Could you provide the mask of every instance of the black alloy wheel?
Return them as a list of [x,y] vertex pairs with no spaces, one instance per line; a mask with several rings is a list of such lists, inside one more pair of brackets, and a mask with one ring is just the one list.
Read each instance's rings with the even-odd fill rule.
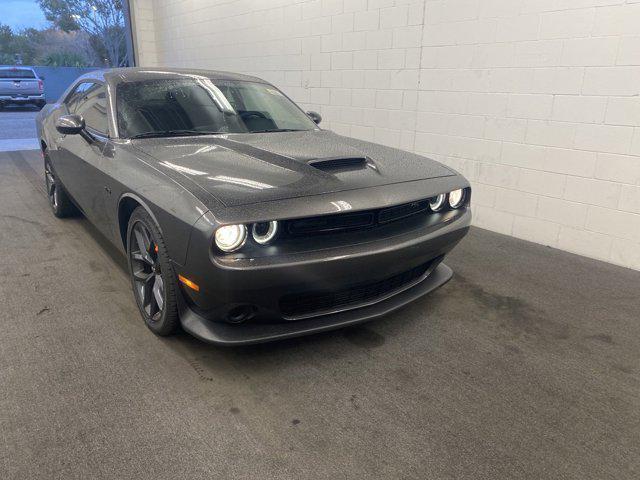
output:
[[59,218],[63,218],[73,216],[77,214],[78,210],[72,202],[62,184],[57,178],[51,166],[48,156],[45,151],[44,156],[44,163],[45,183],[46,193],[52,210],[55,216]]
[[129,222],[128,231],[128,255],[132,286],[138,307],[148,327],[158,335],[167,335],[174,332],[178,324],[175,277],[159,229],[149,215],[142,207],[138,207],[133,213]]

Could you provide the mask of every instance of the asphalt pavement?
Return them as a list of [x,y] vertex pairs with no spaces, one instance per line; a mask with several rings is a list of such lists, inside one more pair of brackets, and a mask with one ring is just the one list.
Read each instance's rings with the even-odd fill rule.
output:
[[475,228],[446,261],[455,271],[454,279],[441,289],[380,320],[359,327],[266,345],[229,349],[206,345],[184,334],[162,339],[148,331],[137,313],[122,256],[83,219],[58,220],[50,213],[42,185],[42,165],[38,152],[0,153],[0,473],[1,479],[443,479],[640,479],[640,273]]
[[0,152],[37,148],[38,144],[36,137],[35,118],[38,112],[37,108],[30,106],[16,106],[12,105],[0,110]]

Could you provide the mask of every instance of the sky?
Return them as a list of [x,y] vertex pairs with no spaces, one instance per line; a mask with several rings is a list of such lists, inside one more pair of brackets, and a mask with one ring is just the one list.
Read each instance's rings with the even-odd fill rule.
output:
[[0,0],[0,24],[9,25],[14,31],[29,27],[40,28],[47,26],[47,22],[39,6],[35,0]]

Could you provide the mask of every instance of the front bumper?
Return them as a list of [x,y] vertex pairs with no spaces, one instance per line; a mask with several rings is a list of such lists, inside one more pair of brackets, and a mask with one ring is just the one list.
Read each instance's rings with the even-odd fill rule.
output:
[[[197,245],[200,241],[192,239],[186,264],[176,267],[177,272],[191,279],[200,286],[200,293],[184,288],[180,300],[181,320],[185,330],[204,341],[224,345],[237,345],[263,342],[320,332],[358,323],[384,315],[439,287],[451,278],[453,272],[440,261],[467,233],[471,219],[471,211],[449,212],[433,222],[411,230],[352,245],[332,248],[326,241],[322,242],[323,248],[314,249],[311,242],[308,251],[295,254],[266,256],[261,258],[240,259],[230,262],[221,262],[211,257],[198,257],[194,252],[211,251],[207,246]],[[296,294],[302,299],[309,297],[309,292],[319,292],[318,299],[328,292],[337,292],[335,305],[327,309],[327,302],[321,303],[324,307],[307,311],[295,309]],[[253,308],[251,319],[239,324],[230,324],[224,320],[239,306]],[[372,292],[362,295],[364,283],[381,290]],[[285,307],[284,299],[293,297],[294,301]],[[418,271],[418,276],[410,277],[406,273]],[[405,283],[398,283],[398,278],[407,279]],[[390,281],[391,287],[383,289]],[[198,237],[196,225],[194,236]]]
[[421,283],[377,303],[359,308],[308,319],[295,321],[274,323],[251,323],[236,325],[223,322],[215,322],[206,320],[185,305],[181,317],[181,322],[185,330],[199,339],[211,343],[226,346],[236,346],[253,344],[290,338],[337,329],[362,323],[385,315],[442,286],[452,278],[453,272],[449,267],[444,264],[440,263]]
[[0,103],[7,104],[11,103],[15,104],[28,103],[43,103],[47,101],[44,94],[39,95],[0,95]]

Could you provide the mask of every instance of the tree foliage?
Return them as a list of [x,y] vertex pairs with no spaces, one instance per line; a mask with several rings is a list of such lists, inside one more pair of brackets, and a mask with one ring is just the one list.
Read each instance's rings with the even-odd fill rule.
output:
[[126,38],[123,0],[37,0],[46,17],[50,21],[57,27],[66,32],[83,31],[89,35],[93,44],[109,66],[124,66],[131,63],[127,57]]

